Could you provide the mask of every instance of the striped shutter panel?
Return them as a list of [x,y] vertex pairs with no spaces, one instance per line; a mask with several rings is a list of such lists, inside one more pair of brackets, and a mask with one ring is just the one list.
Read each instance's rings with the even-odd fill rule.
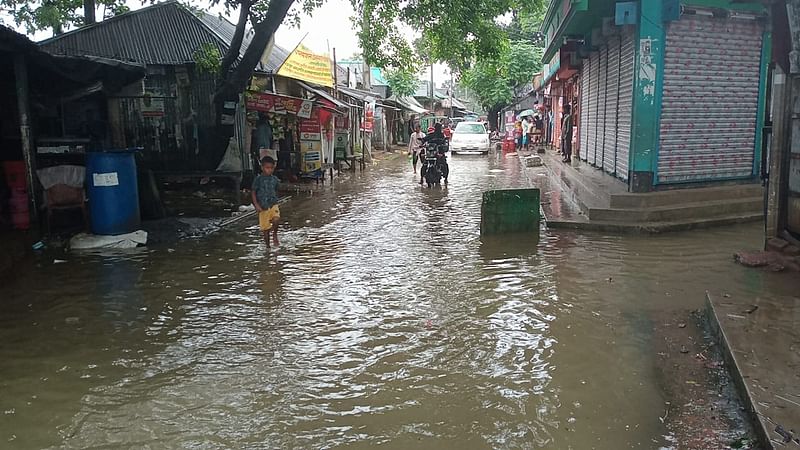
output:
[[606,121],[604,139],[604,148],[602,164],[605,171],[614,175],[615,169],[615,162],[617,142],[618,114],[619,82],[619,37],[610,37],[607,45],[608,49],[606,111]]
[[755,20],[698,16],[683,16],[680,20],[670,23],[667,31],[662,112],[661,116],[657,182],[672,183],[750,177],[753,172],[757,115],[759,95],[760,67],[763,26]]
[[596,164],[597,133],[598,113],[598,91],[600,90],[599,81],[599,52],[593,52],[589,59],[591,67],[589,105],[589,114],[587,123],[588,147],[588,156],[587,161],[592,165]]
[[607,105],[608,79],[607,75],[608,63],[608,48],[605,46],[599,50],[599,73],[598,75],[600,88],[598,92],[598,113],[597,134],[596,157],[595,166],[602,168],[605,149],[605,137],[606,127],[608,122]]
[[580,106],[580,120],[578,132],[579,134],[579,158],[586,161],[588,157],[588,137],[587,133],[588,127],[588,106],[590,90],[589,85],[590,70],[591,70],[588,59],[584,61],[581,77]]
[[621,36],[620,45],[619,88],[619,92],[617,125],[615,169],[616,176],[624,180],[628,180],[629,170],[629,160],[631,140],[633,100],[635,48],[633,32],[628,31]]

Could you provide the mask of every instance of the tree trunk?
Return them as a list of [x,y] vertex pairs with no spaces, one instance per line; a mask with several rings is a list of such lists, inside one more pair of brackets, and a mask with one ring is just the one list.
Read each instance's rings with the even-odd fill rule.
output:
[[[222,117],[225,111],[224,106],[225,102],[236,102],[240,93],[244,91],[270,40],[284,19],[295,0],[272,0],[263,19],[254,25],[253,29],[254,33],[251,42],[236,67],[225,74],[218,86],[214,96],[216,133],[212,145],[216,152],[214,159],[218,161],[223,157],[229,141],[234,134],[233,125],[222,125]],[[238,48],[234,50],[232,46],[225,55],[224,60],[231,58],[234,62],[240,53]],[[237,23],[237,34],[239,27]]]
[[86,25],[96,23],[95,10],[95,4],[96,6],[95,0],[83,0],[84,18],[84,22]]
[[487,112],[487,120],[489,123],[491,128],[495,129],[499,132],[501,131],[499,127],[500,127],[500,122],[498,118],[498,114],[501,108],[497,106],[489,108]]
[[240,9],[239,16],[235,31],[229,48],[221,63],[218,76],[220,83],[224,80],[228,74],[233,64],[240,56],[241,48],[249,17],[251,4],[250,0],[242,0],[240,3]]

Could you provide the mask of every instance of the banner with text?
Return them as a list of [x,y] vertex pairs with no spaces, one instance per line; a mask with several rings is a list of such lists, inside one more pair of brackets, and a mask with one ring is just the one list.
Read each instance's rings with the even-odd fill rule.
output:
[[283,96],[267,93],[261,93],[249,91],[245,93],[246,104],[246,108],[250,110],[280,114],[294,114],[301,118],[310,118],[312,113],[313,101]]
[[278,75],[309,82],[328,87],[333,87],[332,66],[330,58],[326,55],[318,55],[313,53],[301,43],[289,56],[277,72]]

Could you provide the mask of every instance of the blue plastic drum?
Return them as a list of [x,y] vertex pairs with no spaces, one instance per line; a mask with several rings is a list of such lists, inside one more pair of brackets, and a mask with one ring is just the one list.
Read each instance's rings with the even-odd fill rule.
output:
[[130,150],[99,152],[91,152],[87,154],[86,165],[90,218],[93,233],[100,235],[116,235],[129,233],[138,230],[141,222],[140,217],[136,164],[134,154],[135,150]]

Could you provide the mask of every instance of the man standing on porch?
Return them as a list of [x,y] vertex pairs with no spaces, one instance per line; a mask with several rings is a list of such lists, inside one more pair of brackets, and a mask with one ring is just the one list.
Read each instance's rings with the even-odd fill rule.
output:
[[573,123],[570,104],[566,104],[563,108],[563,114],[561,127],[562,129],[562,150],[563,162],[567,163],[571,162],[572,151]]

